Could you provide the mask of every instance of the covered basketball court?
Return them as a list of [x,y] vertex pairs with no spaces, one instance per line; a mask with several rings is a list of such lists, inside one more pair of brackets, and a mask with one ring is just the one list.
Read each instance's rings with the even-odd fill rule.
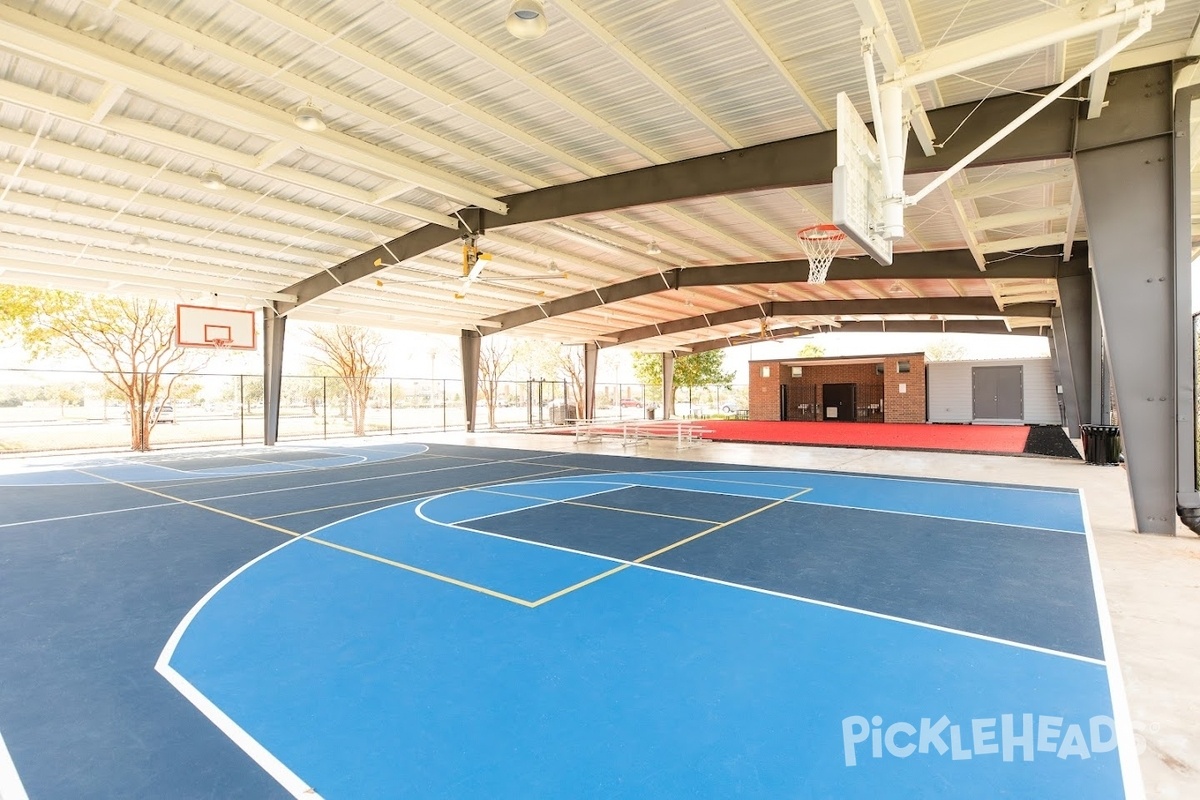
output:
[[[1196,59],[1200,0],[1121,3],[984,0],[845,0],[815,4],[759,0],[691,0],[685,3],[430,0],[125,2],[23,0],[0,7],[0,282],[165,297],[187,306],[259,311],[266,400],[265,447],[275,446],[288,319],[380,326],[460,336],[469,433],[472,429],[480,342],[502,332],[580,346],[591,387],[600,350],[616,346],[662,353],[666,376],[676,355],[824,331],[941,331],[1043,336],[1050,340],[1072,435],[1119,407],[1134,530],[1171,535],[1197,516],[1191,286]],[[248,754],[261,745],[285,770],[254,759],[296,796],[312,785],[288,778],[321,742],[259,742],[230,732],[283,711],[237,706],[238,677],[197,694],[173,684],[199,708],[228,689],[212,718],[244,716],[224,730]],[[1049,644],[1022,630],[993,637],[1051,651],[1105,673],[1103,599],[1071,591],[1070,618],[1096,636]],[[438,576],[534,604],[594,573],[577,565],[513,569],[545,579],[535,590],[428,568]],[[1110,749],[1099,722],[1095,796],[1140,796],[1125,749]],[[849,234],[823,280],[814,280],[795,232],[836,221]],[[190,587],[211,586],[270,547],[224,542]],[[1069,544],[1080,587],[1095,580],[1080,509],[1047,536]],[[843,732],[867,752],[904,733],[866,709]],[[568,547],[582,560],[652,561],[666,554],[541,541],[517,549]],[[0,717],[19,774],[32,747],[27,718]],[[744,587],[753,581],[715,574],[711,565],[753,562],[730,551],[677,571]],[[1121,717],[1123,702],[1100,681],[1079,718]],[[78,514],[106,513],[107,489],[79,485],[54,496],[81,499]],[[986,527],[1001,521],[944,513],[959,500],[903,513]],[[863,795],[935,762],[897,758]],[[195,323],[205,342],[245,344],[220,318]],[[626,512],[689,516],[647,490]],[[879,137],[845,124],[848,107],[882,123]],[[852,160],[879,160],[879,174],[844,180]],[[763,796],[805,789],[820,797],[823,786],[763,782]],[[361,552],[423,570],[379,546],[340,542]],[[193,686],[210,665],[201,659],[173,669]],[[153,495],[155,477],[137,474],[122,491]],[[814,587],[755,587],[814,601]],[[1075,772],[1047,776],[1046,791],[1081,780]],[[194,500],[165,491],[161,501],[194,512]],[[516,639],[536,635],[505,619],[496,623]],[[224,510],[259,523],[273,510]],[[362,787],[341,786],[328,796],[369,796]],[[663,795],[695,796],[664,777]],[[251,607],[288,582],[260,586]],[[877,137],[878,155],[862,156],[864,136]],[[617,582],[654,571],[622,566]],[[502,471],[488,480],[503,484],[527,478]],[[480,744],[475,765],[501,757]],[[834,786],[852,752],[839,750]],[[671,529],[661,547],[693,536]],[[802,503],[757,491],[756,501]],[[518,513],[488,506],[479,518]],[[740,754],[721,778],[736,781]],[[1001,524],[1041,530],[1034,519]],[[429,483],[428,494],[462,489]],[[940,625],[966,631],[977,620]]]

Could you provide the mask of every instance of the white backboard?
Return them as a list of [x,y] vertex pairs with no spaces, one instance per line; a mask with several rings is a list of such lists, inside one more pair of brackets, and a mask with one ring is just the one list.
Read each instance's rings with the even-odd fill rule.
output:
[[236,350],[255,350],[257,345],[257,332],[256,313],[251,311],[179,304],[176,308],[177,322],[175,333],[176,346],[213,349],[224,348]]
[[876,141],[845,92],[837,94],[837,163],[833,172],[833,208],[832,221],[875,260],[884,265],[892,264],[892,242],[882,237],[882,201],[884,196],[879,151]]

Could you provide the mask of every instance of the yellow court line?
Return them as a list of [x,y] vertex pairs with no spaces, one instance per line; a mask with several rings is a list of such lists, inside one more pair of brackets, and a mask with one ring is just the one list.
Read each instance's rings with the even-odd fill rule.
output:
[[[385,501],[395,501],[455,491],[477,489],[493,485],[497,485],[498,481],[512,481],[506,478],[450,487],[431,493],[427,491],[414,492],[368,500],[352,502],[265,516],[257,519],[272,519],[351,507]],[[576,467],[561,467],[549,472],[535,473],[520,480],[549,476],[580,469]]]
[[728,526],[745,520],[766,511],[770,510],[812,491],[811,487],[805,488],[786,497],[773,502],[761,508],[753,510],[733,519],[718,524],[713,527],[683,539],[635,559],[632,563],[639,564],[688,543]]
[[569,505],[595,509],[615,511],[625,513],[650,516],[683,521],[697,522],[710,524],[716,524],[717,521],[705,519],[688,517],[655,512],[585,503],[580,501],[570,500],[557,501],[564,505]]
[[530,602],[472,584],[348,547],[286,529],[196,502],[171,496],[154,490],[87,472],[83,470],[76,470],[80,473],[132,489],[144,492],[169,500],[278,532],[297,538],[304,537],[315,543],[443,582],[527,607],[532,607]]
[[625,570],[634,565],[630,563],[626,563],[589,578],[539,599],[529,604],[529,608],[536,608],[589,585],[609,577]]
[[389,559],[325,540],[310,536],[305,540],[327,547],[338,550],[452,585],[463,588],[529,608],[534,607],[532,602],[480,586]]
[[805,488],[789,496],[773,502],[735,518],[718,524],[626,563],[573,585],[533,602],[531,606],[535,608],[585,587],[600,580],[611,576],[717,531],[793,500],[811,491],[811,488]]
[[96,474],[81,469],[77,472],[111,483],[203,510],[208,511],[250,524],[295,537],[301,536],[304,534],[277,526],[197,502],[173,496],[145,487]]
[[[162,488],[173,488],[181,486],[202,486],[243,480],[247,478],[274,477],[310,472],[328,472],[362,466],[366,464],[381,464],[404,460],[406,463],[423,458],[423,454],[417,454],[410,459],[401,457],[371,462],[358,462],[327,467],[317,467],[264,473],[221,475],[213,475],[189,479],[183,478],[160,482]],[[199,475],[196,471],[183,471],[190,475]],[[402,476],[411,473],[397,473]],[[264,462],[268,463],[282,463],[280,462]],[[357,478],[352,481],[364,479]]]

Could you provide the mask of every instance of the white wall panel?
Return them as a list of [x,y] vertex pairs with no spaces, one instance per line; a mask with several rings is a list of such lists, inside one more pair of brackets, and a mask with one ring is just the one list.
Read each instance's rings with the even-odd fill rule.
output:
[[927,367],[927,385],[929,416],[929,422],[958,423],[972,423],[972,368],[979,366],[1023,366],[1024,423],[1061,425],[1055,379],[1051,359],[1030,359],[940,362],[928,362]]

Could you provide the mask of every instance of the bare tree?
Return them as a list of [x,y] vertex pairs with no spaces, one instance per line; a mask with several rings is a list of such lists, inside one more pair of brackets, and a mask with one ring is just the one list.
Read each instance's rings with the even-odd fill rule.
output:
[[156,300],[85,295],[47,290],[6,287],[0,293],[0,322],[17,327],[28,351],[38,356],[69,350],[77,350],[125,402],[130,416],[131,450],[149,451],[151,433],[177,379],[183,374],[200,367],[207,358],[174,345],[175,318],[169,305]]
[[567,380],[573,392],[577,419],[584,419],[586,415],[585,400],[585,369],[583,347],[563,345],[558,354],[558,367]]
[[501,378],[517,359],[521,349],[512,341],[496,336],[492,336],[484,339],[480,346],[479,365],[479,391],[486,404],[488,415],[488,424],[490,428],[496,428],[495,415]]
[[380,334],[374,330],[355,326],[340,325],[316,327],[310,332],[311,343],[318,353],[312,360],[314,364],[341,378],[348,396],[355,435],[363,435],[365,431],[366,415],[371,389],[371,382],[382,370],[385,360],[385,344]]

